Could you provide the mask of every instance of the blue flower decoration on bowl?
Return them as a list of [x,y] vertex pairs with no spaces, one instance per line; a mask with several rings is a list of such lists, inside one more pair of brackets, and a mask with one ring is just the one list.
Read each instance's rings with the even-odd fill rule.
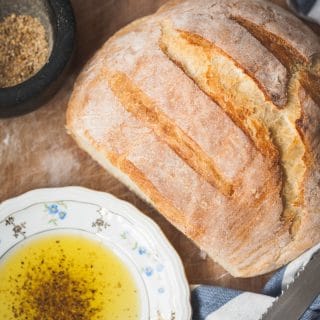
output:
[[156,267],[157,272],[162,272],[164,269],[164,265],[160,264],[159,263]]
[[53,204],[49,206],[47,206],[48,210],[48,211],[50,214],[54,214],[58,213],[59,210],[58,205],[54,204]]
[[65,219],[66,215],[67,215],[67,213],[63,211],[60,211],[58,215],[60,220],[61,220]]
[[56,215],[58,219],[63,220],[66,218],[67,214],[66,212],[60,209],[58,204],[53,204],[47,205],[47,204],[45,205],[46,209],[50,215]]
[[145,247],[140,247],[138,248],[138,252],[141,256],[142,255],[146,254],[147,251]]
[[153,269],[150,267],[146,267],[144,271],[147,277],[148,275],[148,277],[152,276],[153,272]]
[[161,286],[158,290],[159,295],[160,294],[163,294],[165,291],[166,290],[162,287]]

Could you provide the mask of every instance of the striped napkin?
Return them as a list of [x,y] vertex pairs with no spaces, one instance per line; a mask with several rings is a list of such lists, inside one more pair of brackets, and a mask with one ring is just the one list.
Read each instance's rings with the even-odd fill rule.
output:
[[[282,269],[275,273],[273,277],[269,280],[260,294],[240,291],[218,287],[205,285],[195,286],[192,290],[191,297],[193,312],[193,320],[258,320],[262,315],[272,304],[276,297],[280,295],[282,291],[294,280],[297,273],[303,269],[310,260],[315,252],[320,249],[320,244],[318,244]],[[302,317],[301,320],[320,320],[320,294]],[[283,319],[290,320],[292,319]]]
[[302,17],[306,17],[306,18],[314,21],[315,22],[320,23],[320,0],[287,0],[288,5],[299,15]]

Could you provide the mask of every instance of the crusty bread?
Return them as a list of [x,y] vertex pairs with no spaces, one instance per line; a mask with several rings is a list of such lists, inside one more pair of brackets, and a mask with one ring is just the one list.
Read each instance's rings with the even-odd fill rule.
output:
[[320,58],[319,38],[300,21],[284,10],[267,2],[256,0],[175,0],[167,3],[155,14],[132,23],[114,35],[86,66],[76,82],[67,113],[67,128],[78,144],[103,166],[152,205],[234,276],[248,277],[268,272],[283,265],[320,240]]

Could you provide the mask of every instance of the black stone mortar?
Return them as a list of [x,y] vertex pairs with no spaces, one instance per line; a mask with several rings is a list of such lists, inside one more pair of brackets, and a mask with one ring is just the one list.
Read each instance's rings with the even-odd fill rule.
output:
[[68,0],[0,0],[0,20],[7,16],[12,14],[33,16],[38,18],[45,28],[49,46],[49,57],[47,63],[33,76],[20,84],[10,87],[4,88],[0,88],[0,117],[9,117],[21,115],[35,110],[51,98],[57,91],[61,85],[66,75],[73,54],[75,43],[75,20],[71,4]]

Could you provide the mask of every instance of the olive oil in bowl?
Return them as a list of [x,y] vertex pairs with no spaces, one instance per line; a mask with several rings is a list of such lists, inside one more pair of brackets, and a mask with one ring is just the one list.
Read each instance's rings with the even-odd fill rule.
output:
[[139,295],[136,283],[131,273],[119,257],[100,242],[75,234],[67,234],[63,233],[39,236],[34,239],[25,240],[20,245],[13,249],[0,260],[0,320],[7,320],[18,319],[43,320],[135,320],[140,319],[140,312]]

